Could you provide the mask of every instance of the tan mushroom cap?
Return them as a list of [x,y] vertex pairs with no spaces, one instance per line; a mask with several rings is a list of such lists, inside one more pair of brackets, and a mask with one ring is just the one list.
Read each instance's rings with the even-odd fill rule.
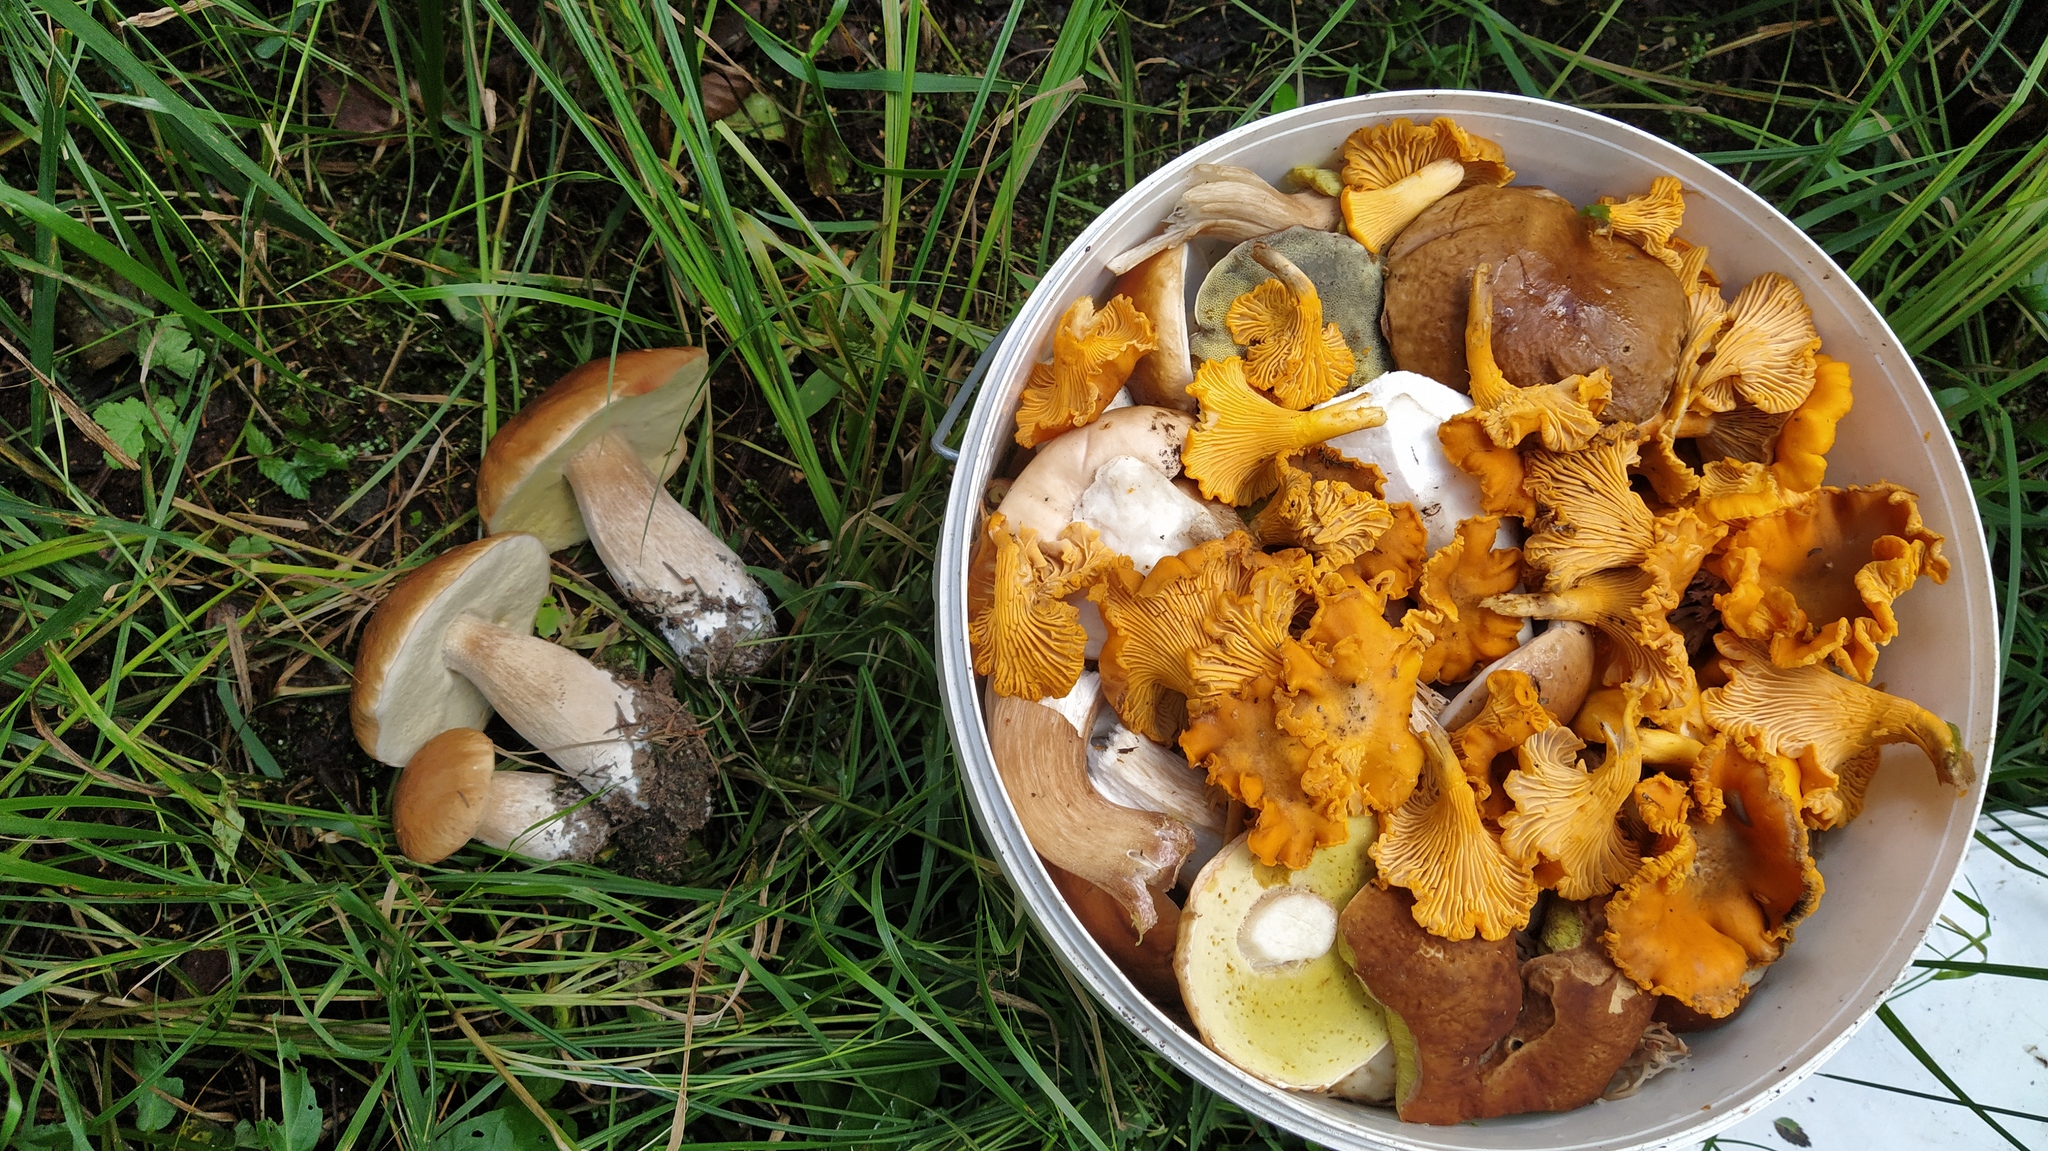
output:
[[432,737],[453,728],[481,729],[493,713],[482,692],[443,660],[443,633],[459,618],[469,616],[525,636],[531,633],[535,613],[546,594],[549,562],[546,546],[534,535],[508,532],[454,548],[406,575],[385,597],[367,623],[358,650],[350,712],[357,740],[373,758],[393,766],[406,764]]
[[684,461],[683,427],[697,411],[704,397],[708,358],[703,348],[688,347],[629,351],[587,363],[569,372],[507,422],[490,442],[477,476],[478,509],[490,532],[527,532],[538,536],[550,552],[582,542],[589,537],[573,493],[562,471],[567,462],[596,437],[610,432],[627,441],[658,480],[665,481]]
[[413,861],[430,864],[441,861],[467,843],[474,835],[488,808],[487,799],[495,772],[495,754],[492,741],[479,730],[461,728],[448,730],[426,742],[409,760],[394,786],[391,804],[392,823],[401,851]]

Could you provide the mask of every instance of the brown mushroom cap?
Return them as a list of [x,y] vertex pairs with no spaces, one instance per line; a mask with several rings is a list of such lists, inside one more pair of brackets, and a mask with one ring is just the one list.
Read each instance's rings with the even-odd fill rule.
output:
[[1480,186],[1453,193],[1426,209],[1400,235],[1386,252],[1385,319],[1395,365],[1463,390],[1468,384],[1463,338],[1473,269],[1481,263],[1493,265],[1493,349],[1501,371],[1516,387],[1537,387],[1606,367],[1612,375],[1613,394],[1602,418],[1643,422],[1658,412],[1674,380],[1687,316],[1686,296],[1672,270],[1629,242],[1600,234],[1563,198],[1540,188]]
[[683,426],[696,412],[704,397],[708,359],[703,349],[690,347],[630,351],[584,364],[565,375],[500,428],[488,446],[475,483],[480,514],[491,532],[528,532],[538,536],[551,552],[589,538],[574,495],[563,473],[564,465],[592,440],[610,431],[630,444],[659,482],[668,479],[683,463]]
[[391,822],[402,853],[419,863],[437,863],[459,849],[473,837],[485,814],[495,768],[495,753],[492,741],[479,730],[461,728],[448,730],[426,742],[409,760],[394,786],[391,802]]
[[1125,384],[1137,405],[1156,405],[1194,413],[1198,405],[1186,389],[1195,374],[1188,343],[1189,333],[1185,288],[1188,264],[1188,246],[1177,244],[1149,258],[1119,277],[1112,292],[1129,297],[1136,309],[1152,322],[1155,346],[1139,358]]
[[546,546],[534,535],[508,532],[456,547],[409,573],[385,596],[365,627],[358,651],[349,713],[358,741],[375,760],[402,766],[431,738],[452,728],[481,729],[493,713],[482,691],[443,661],[443,634],[458,618],[471,617],[521,635],[530,635],[535,614],[547,591],[549,562]]

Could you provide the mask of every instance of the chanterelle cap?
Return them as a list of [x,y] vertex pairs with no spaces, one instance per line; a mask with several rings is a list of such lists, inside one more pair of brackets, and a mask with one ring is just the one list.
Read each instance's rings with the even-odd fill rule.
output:
[[392,793],[391,820],[401,851],[409,858],[421,863],[438,863],[471,840],[485,814],[495,768],[495,754],[492,741],[479,730],[453,728],[427,741],[409,760],[400,775]]
[[481,691],[443,661],[443,634],[458,618],[469,616],[523,636],[531,633],[536,611],[546,594],[549,562],[547,547],[533,535],[511,533],[491,536],[453,549],[409,573],[390,591],[368,621],[359,647],[350,710],[353,727],[360,744],[374,759],[403,766],[429,739],[452,728],[482,729],[493,712]]
[[563,474],[564,465],[593,439],[609,431],[628,442],[658,480],[667,480],[684,461],[682,427],[696,412],[704,396],[708,361],[703,348],[688,347],[629,351],[583,365],[569,372],[507,422],[490,442],[478,473],[476,492],[480,514],[491,532],[527,532],[538,536],[550,552],[582,542],[589,537],[572,491]]

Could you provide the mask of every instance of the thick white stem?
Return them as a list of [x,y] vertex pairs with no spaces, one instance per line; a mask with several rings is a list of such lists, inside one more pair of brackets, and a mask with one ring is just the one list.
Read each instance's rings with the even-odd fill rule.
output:
[[769,653],[765,646],[746,644],[775,634],[774,612],[763,589],[750,577],[738,556],[673,498],[621,436],[607,432],[569,460],[564,470],[592,542],[620,590],[637,606],[650,613],[685,665],[702,674],[746,673],[757,669]]
[[444,632],[443,658],[448,667],[467,678],[514,729],[592,793],[611,794],[642,807],[635,755],[648,745],[635,735],[639,718],[634,689],[575,653],[536,637],[523,635],[468,615],[454,621]]
[[543,773],[504,771],[494,773],[482,816],[472,839],[537,860],[592,859],[609,839],[609,822],[576,784]]

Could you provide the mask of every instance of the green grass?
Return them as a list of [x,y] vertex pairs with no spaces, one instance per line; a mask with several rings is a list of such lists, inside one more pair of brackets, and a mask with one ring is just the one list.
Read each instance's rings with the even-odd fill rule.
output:
[[[1916,355],[1970,460],[1999,575],[2007,670],[1993,803],[2039,803],[2048,792],[2042,524],[2048,516],[2048,268],[2047,22],[2021,0],[1886,6],[1777,2],[1646,20],[1627,5],[1396,3],[1073,6],[783,3],[757,23],[717,10],[583,0],[225,0],[145,27],[118,23],[145,5],[22,0],[0,6],[7,70],[0,133],[0,665],[0,1146],[229,1147],[374,1147],[761,1145],[1193,1147],[1290,1144],[1154,1059],[1055,966],[972,836],[936,702],[929,583],[947,471],[926,440],[965,368],[1071,236],[1128,185],[1190,145],[1269,110],[1360,91],[1435,85],[1519,90],[1605,111],[1701,150],[1811,229],[1884,309]],[[355,749],[344,718],[349,656],[366,610],[395,573],[478,531],[467,485],[486,437],[564,368],[615,347],[703,342],[719,361],[679,492],[760,566],[791,633],[767,677],[730,686],[680,685],[727,767],[720,812],[682,873],[657,882],[584,867],[523,868],[483,850],[425,869],[396,856],[382,811],[389,774]],[[617,605],[590,554],[574,552],[555,571],[556,638],[640,672],[659,669],[667,651]],[[707,59],[748,69],[773,104],[752,126],[705,122],[696,94]]]

